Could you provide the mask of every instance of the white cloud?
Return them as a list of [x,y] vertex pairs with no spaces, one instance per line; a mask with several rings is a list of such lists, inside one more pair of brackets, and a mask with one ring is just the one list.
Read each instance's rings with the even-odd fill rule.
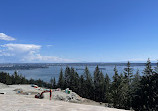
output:
[[12,54],[4,52],[0,52],[0,56],[14,56],[14,54]]
[[0,50],[0,56],[13,56],[11,54],[4,51],[5,50]]
[[4,44],[6,45],[1,45],[1,49],[2,48],[4,49],[0,51],[0,56],[10,56],[15,60],[19,60],[16,62],[74,62],[73,60],[65,59],[60,57],[52,56],[42,56],[39,52],[41,48],[41,46],[40,45],[28,44]]
[[38,50],[42,47],[40,45],[28,44],[4,44],[6,45],[1,45],[1,46],[6,48],[10,51],[14,51],[24,53],[22,52],[27,52],[35,50]]
[[16,39],[3,33],[0,33],[0,40],[13,41]]

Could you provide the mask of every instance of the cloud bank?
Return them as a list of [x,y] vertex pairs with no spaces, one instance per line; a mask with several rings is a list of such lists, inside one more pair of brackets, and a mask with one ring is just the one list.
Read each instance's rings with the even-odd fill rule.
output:
[[[15,44],[9,43],[11,44],[5,44],[0,46],[0,48],[3,50],[0,50],[0,56],[4,56],[2,57],[6,59],[9,58],[8,60],[12,61],[15,62],[13,61],[22,62],[74,62],[71,60],[62,58],[54,56],[42,56],[40,53],[41,46],[40,45],[30,44]],[[5,60],[8,62],[10,61]]]
[[0,40],[11,41],[17,40],[16,39],[3,33],[0,33]]
[[[10,62],[26,62],[24,63],[29,62],[50,62],[48,63],[53,62],[74,62],[73,60],[61,58],[62,57],[52,56],[44,56],[40,54],[41,47],[42,47],[41,45],[29,44],[19,44],[7,43],[9,44],[0,45],[0,62],[5,62],[3,63]],[[6,42],[8,41],[12,41],[16,40],[16,39],[3,33],[0,33],[0,40],[5,40]],[[52,45],[47,45],[47,47],[52,47]]]

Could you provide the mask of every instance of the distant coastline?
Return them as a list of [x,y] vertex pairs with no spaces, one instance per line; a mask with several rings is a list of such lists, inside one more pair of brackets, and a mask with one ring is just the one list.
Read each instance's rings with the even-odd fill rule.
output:
[[21,63],[12,63],[6,64],[8,63],[4,64],[0,64],[0,70],[29,70],[41,68],[46,68],[50,67],[46,64],[34,64],[30,63],[32,64],[28,63],[23,63],[25,64]]
[[[103,66],[126,66],[126,63],[103,63],[97,62],[99,63],[95,62],[97,63],[0,63],[0,70],[22,70],[20,69],[24,70],[28,70],[40,68],[49,68],[49,66],[98,66],[96,65]],[[145,63],[131,63],[131,66],[145,66]],[[158,64],[156,63],[151,63],[152,66],[156,66]]]

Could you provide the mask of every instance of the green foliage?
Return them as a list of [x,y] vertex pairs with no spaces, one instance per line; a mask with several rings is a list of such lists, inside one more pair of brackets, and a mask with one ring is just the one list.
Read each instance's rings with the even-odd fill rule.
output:
[[133,70],[130,65],[130,62],[128,61],[126,69],[125,67],[124,70],[125,81],[130,85],[132,81],[133,74]]
[[132,92],[131,85],[133,77],[133,70],[130,65],[130,64],[129,60],[126,67],[124,70],[124,77],[122,85],[122,91],[123,97],[124,99],[122,101],[124,105],[123,106],[122,104],[123,108],[128,109],[130,109],[131,105],[131,90]]
[[116,67],[115,65],[114,72],[113,80],[112,84],[111,89],[112,100],[113,106],[117,108],[130,109],[131,105],[131,85],[133,74],[131,66],[130,68],[130,64],[128,61],[127,66],[124,70],[124,76],[121,72],[120,76]]
[[107,73],[105,76],[105,80],[104,91],[105,93],[104,102],[111,103],[111,90],[110,92],[111,85],[111,81]]
[[70,68],[67,66],[65,70],[65,78],[64,76],[65,80],[65,88],[68,88],[66,87],[70,86],[70,77],[71,75]]
[[140,86],[135,93],[132,99],[133,99],[132,102],[133,100],[132,105],[134,110],[139,111],[146,111],[144,110],[153,111],[157,111],[158,107],[157,105],[158,103],[158,88],[157,90],[158,82],[158,74],[153,74],[155,75],[143,76],[140,82]]
[[96,67],[94,72],[94,76],[92,77],[87,66],[85,69],[83,75],[78,76],[78,74],[73,67],[69,68],[68,65],[65,70],[65,71],[64,75],[62,68],[59,75],[58,83],[57,84],[55,78],[51,78],[50,83],[44,82],[44,81],[40,79],[36,80],[32,79],[29,80],[24,77],[25,76],[19,75],[16,72],[12,75],[2,72],[0,74],[0,82],[7,84],[35,84],[42,87],[52,88],[56,88],[58,87],[63,89],[68,88],[80,95],[82,97],[94,100],[99,102],[103,102],[112,103],[113,107],[125,109],[130,109],[131,107],[136,111],[157,111],[158,107],[158,73],[154,72],[151,66],[151,63],[149,59],[147,60],[146,66],[143,72],[145,74],[141,77],[138,69],[135,75],[133,75],[133,70],[130,65],[130,62],[127,63],[127,67],[124,70],[123,75],[122,73],[119,75],[116,65],[114,68],[114,72],[113,79],[112,83],[111,81],[108,75],[109,74],[106,74],[104,79],[104,74],[100,71],[98,66]]
[[105,83],[104,76],[101,70],[101,73],[98,66],[95,68],[94,75],[94,91],[95,89],[94,96],[94,100],[96,101],[100,101],[98,102],[104,101],[105,94],[104,93],[104,87]]
[[53,87],[55,90],[56,86],[56,80],[54,76],[53,83]]
[[134,110],[139,111],[157,111],[158,107],[158,88],[157,90],[158,84],[158,73],[154,73],[152,67],[151,68],[151,63],[149,59],[148,60],[146,64],[146,68],[144,69],[144,73],[143,77],[139,78],[139,77],[140,76],[136,77],[136,82],[138,77],[139,80],[140,78],[140,82],[134,84],[138,84],[138,86],[136,87],[134,92],[132,96],[132,106]]
[[65,83],[64,81],[63,70],[61,69],[59,77],[58,84],[57,86],[62,89],[64,89]]
[[145,76],[148,76],[153,74],[153,70],[151,64],[149,57],[146,64],[146,67],[143,72]]
[[2,72],[0,72],[0,82],[8,85],[17,84],[35,84],[41,87],[45,87],[50,88],[51,85],[49,83],[43,82],[45,81],[38,79],[40,80],[29,79],[31,80],[26,79],[24,76],[20,75],[17,75],[19,74],[15,71],[13,75],[10,75],[6,73]]
[[85,97],[89,99],[93,97],[92,95],[93,91],[93,86],[94,88],[93,83],[93,81],[91,75],[87,66],[85,68],[83,78],[84,76],[85,86],[84,85],[85,89],[84,87],[85,93]]
[[118,76],[118,71],[116,65],[114,68],[114,73],[113,80],[111,88],[111,90],[112,102],[114,106],[115,107],[119,108],[120,106],[120,105],[121,92],[122,94],[121,89],[120,85],[121,87],[122,78],[120,78],[119,74]]
[[131,89],[132,89],[131,93],[135,92],[140,86],[140,83],[141,77],[139,73],[139,70],[137,70],[135,75],[134,76],[133,80],[131,84]]
[[80,78],[79,77],[78,73],[76,72],[74,72],[73,87],[73,91],[76,92],[78,92],[79,88],[78,87]]
[[57,86],[55,77],[50,79],[51,87],[51,88],[55,89]]
[[83,75],[81,75],[79,81],[79,88],[78,93],[81,97],[85,97],[86,92],[85,89],[85,81]]

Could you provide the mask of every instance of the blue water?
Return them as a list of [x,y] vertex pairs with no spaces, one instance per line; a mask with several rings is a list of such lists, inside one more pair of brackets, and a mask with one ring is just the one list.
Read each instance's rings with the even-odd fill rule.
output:
[[[57,65],[49,66],[49,68],[41,68],[29,70],[18,70],[18,74],[22,74],[24,76],[28,79],[32,78],[35,79],[39,79],[39,78],[45,81],[49,82],[51,77],[55,77],[57,81],[58,79],[58,78],[60,71],[61,67],[62,68],[64,72],[64,68],[65,69],[67,65],[63,64],[64,65]],[[102,71],[104,75],[107,73],[111,79],[114,74],[114,71],[113,70],[115,66],[114,64],[108,64],[110,65],[106,64],[97,65],[100,67],[98,68],[105,68]],[[76,70],[77,69],[84,69],[86,65],[84,64],[71,64],[67,66],[72,67],[78,72],[79,76],[80,75],[84,73],[84,70]],[[138,68],[140,72],[140,74],[141,74],[145,67],[144,65],[132,65],[134,75],[137,70]],[[87,66],[92,76],[96,66],[96,64],[90,64],[88,65]],[[117,64],[117,67],[119,74],[122,73],[123,73],[123,69],[127,66],[121,64]],[[14,72],[14,70],[0,70],[1,71],[7,72],[11,74],[15,73]]]

